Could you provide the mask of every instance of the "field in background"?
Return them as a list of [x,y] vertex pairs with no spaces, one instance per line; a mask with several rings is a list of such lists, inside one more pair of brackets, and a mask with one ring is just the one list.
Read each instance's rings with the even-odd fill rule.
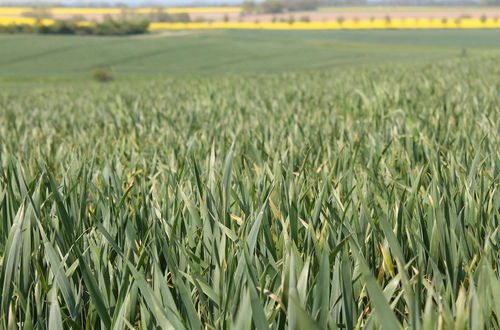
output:
[[336,7],[319,7],[316,11],[325,12],[342,12],[346,13],[369,12],[416,12],[460,12],[467,13],[479,11],[480,12],[488,12],[492,10],[500,10],[500,7],[467,6],[357,6],[359,7],[351,6],[353,7],[345,6],[340,6]]
[[[98,8],[86,7],[82,8],[64,7],[58,7],[54,8],[43,8],[45,11],[50,13],[55,16],[60,15],[84,15],[89,14],[112,15],[120,14],[124,12],[129,12],[139,14],[147,14],[158,9],[156,8]],[[175,7],[173,8],[163,8],[164,11],[168,13],[220,13],[241,12],[241,7]],[[22,7],[0,7],[0,15],[5,15],[20,16],[24,13],[35,10],[38,8]]]
[[500,29],[500,20],[494,19],[459,19],[455,20],[441,19],[400,19],[384,18],[386,19],[355,20],[324,22],[295,22],[291,23],[287,22],[260,22],[216,23],[153,23],[149,25],[150,30],[177,30],[194,29],[198,30],[213,29],[251,29],[274,30],[367,30],[392,29],[401,30],[424,29]]
[[[441,19],[445,18],[451,20],[463,17],[480,19],[482,15],[491,19],[500,18],[500,7],[321,7],[316,11],[273,14],[247,15],[241,18],[243,22],[255,22],[256,19],[260,22],[270,22],[274,19],[279,20],[283,19],[287,20],[291,16],[298,20],[302,17],[306,16],[313,22],[332,22],[342,19],[351,21],[358,20],[384,19],[387,17],[394,19]],[[240,18],[236,18],[236,15],[232,15],[237,22]]]
[[[388,16],[394,19],[441,19],[445,18],[451,20],[459,18],[472,18],[479,19],[485,15],[490,19],[500,18],[500,7],[439,7],[321,7],[314,11],[271,14],[242,14],[240,7],[174,8],[163,8],[166,13],[188,13],[192,20],[205,19],[206,21],[221,22],[226,19],[233,23],[243,22],[252,23],[258,21],[262,23],[283,20],[288,21],[292,16],[297,22],[302,17],[308,17],[311,22],[334,22],[341,18],[345,20],[357,20],[384,19]],[[118,16],[136,14],[146,15],[157,9],[153,8],[122,9],[118,8],[54,8],[47,11],[56,19],[70,19],[76,15],[81,16],[89,20],[102,20],[105,15]],[[16,8],[0,7],[0,17],[20,17],[25,13],[33,12],[32,8]]]
[[[289,17],[290,22],[283,21],[277,22],[261,22],[257,20],[253,22],[202,22],[172,23],[154,22],[148,25],[148,31],[163,30],[218,30],[223,29],[246,30],[254,30],[258,29],[265,30],[376,30],[385,29],[401,30],[424,29],[500,29],[500,20],[483,17],[479,19],[469,18],[458,18],[454,20],[444,18],[438,19],[426,19],[422,18],[408,19],[395,19],[388,17],[381,19],[377,19],[373,18],[360,20],[356,19],[346,20],[342,19],[337,21],[323,21],[308,22],[300,21],[296,22],[294,17]],[[18,25],[39,26],[49,26],[57,23],[57,21],[50,19],[39,19],[23,17],[0,17],[0,26]],[[78,25],[93,25],[96,23],[83,20],[76,23]]]
[[0,77],[6,78],[46,76],[87,77],[95,67],[108,68],[118,76],[134,76],[167,74],[184,75],[182,74],[263,73],[318,69],[365,64],[411,62],[453,59],[464,55],[473,56],[489,53],[498,54],[500,50],[500,39],[496,30],[430,30],[424,31],[204,31],[183,32],[133,37],[115,37],[0,35]]

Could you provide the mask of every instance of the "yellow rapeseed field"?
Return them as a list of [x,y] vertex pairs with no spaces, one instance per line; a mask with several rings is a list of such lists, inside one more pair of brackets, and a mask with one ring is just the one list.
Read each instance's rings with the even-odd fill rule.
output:
[[445,20],[435,19],[393,19],[389,21],[382,19],[371,20],[347,21],[341,23],[337,22],[296,22],[292,24],[282,22],[270,23],[272,22],[260,23],[244,22],[238,23],[228,22],[206,23],[153,23],[149,26],[151,30],[166,29],[255,29],[278,30],[316,30],[367,29],[445,29],[462,28],[466,29],[491,28],[500,28],[500,21],[491,19],[483,21],[476,19]]
[[[500,28],[500,20],[496,19],[489,19],[483,20],[470,18],[457,20],[427,19],[396,19],[386,20],[382,19],[368,20],[348,20],[341,23],[336,21],[326,22],[295,22],[292,24],[284,22],[265,22],[261,23],[251,22],[215,22],[211,23],[207,22],[195,23],[150,23],[150,30],[155,30],[170,29],[174,30],[195,29],[253,29],[276,30],[340,30],[344,29],[348,30],[365,29],[454,29],[458,28],[467,29],[494,28]],[[23,17],[7,17],[0,17],[0,25],[21,24],[26,24],[33,25],[39,21],[35,18]],[[39,22],[44,25],[49,25],[55,22],[51,19],[43,19]],[[93,23],[87,22],[81,22],[84,25]]]
[[0,17],[0,25],[13,25],[11,24],[18,25],[26,24],[29,25],[34,25],[38,23],[40,23],[43,25],[50,25],[54,23],[54,20],[50,19],[43,19],[39,20],[34,18],[26,17]]
[[0,15],[21,15],[22,13],[31,11],[34,9],[27,7],[0,7]]
[[[119,14],[125,9],[119,8],[48,8],[47,11],[54,15],[78,15],[99,14],[103,15],[106,14]],[[174,8],[164,8],[164,11],[168,13],[219,13],[240,12],[242,8],[238,7],[178,7]],[[0,15],[21,15],[24,13],[35,10],[33,8],[25,7],[0,7]],[[142,14],[147,14],[157,9],[154,8],[126,8],[127,11]]]

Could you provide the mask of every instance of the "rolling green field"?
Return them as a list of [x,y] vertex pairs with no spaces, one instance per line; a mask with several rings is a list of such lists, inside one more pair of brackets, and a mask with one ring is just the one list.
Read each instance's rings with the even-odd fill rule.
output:
[[[227,32],[170,37],[119,38],[0,36],[0,329],[500,329],[500,147],[500,41],[486,31],[427,31],[329,32],[325,33]],[[117,80],[103,84],[90,80],[90,70],[105,65]]]
[[195,32],[191,35],[130,37],[38,36],[0,35],[0,77],[69,76],[88,76],[95,67],[110,68],[117,76],[169,75],[237,73],[265,73],[317,69],[363,64],[406,62],[455,58],[460,56],[462,48],[466,48],[471,55],[487,51],[500,53],[500,39],[496,30],[486,30],[476,31],[439,30],[433,31],[227,31]]

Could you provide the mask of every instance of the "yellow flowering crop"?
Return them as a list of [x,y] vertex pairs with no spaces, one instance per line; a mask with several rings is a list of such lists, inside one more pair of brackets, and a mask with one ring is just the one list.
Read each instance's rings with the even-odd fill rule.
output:
[[[164,23],[150,23],[150,30],[171,29],[177,30],[190,29],[253,29],[276,30],[340,30],[344,29],[348,30],[365,29],[453,29],[458,28],[469,29],[492,28],[500,28],[500,20],[494,19],[489,19],[483,20],[470,18],[457,20],[427,19],[396,19],[386,20],[382,19],[368,20],[348,20],[341,23],[336,21],[324,22],[296,22],[292,24],[285,22],[264,22],[260,23],[252,22],[218,22]],[[10,17],[0,17],[0,25],[19,24],[28,24],[32,25],[36,24],[38,20],[34,18],[24,17]],[[44,19],[40,21],[44,25],[53,24],[54,20],[50,19]],[[93,24],[91,22],[79,22],[83,25]],[[76,12],[67,11],[66,14],[72,13],[76,15]],[[109,10],[119,10],[115,8],[109,8]],[[206,10],[211,8],[201,8]],[[64,8],[69,10],[73,8]],[[88,8],[91,9],[99,9],[97,8]]]
[[54,20],[50,19],[42,19],[40,20],[35,18],[25,17],[0,17],[0,25],[25,25],[23,24],[30,25],[34,25],[38,23],[44,25],[50,25],[54,23]]
[[33,8],[25,7],[0,7],[0,15],[20,15],[25,12],[28,12],[33,10]]
[[[55,20],[51,19],[40,19],[28,17],[0,17],[0,25],[33,25],[40,24],[46,26],[47,26],[51,25],[55,23]],[[76,24],[82,26],[89,26],[95,23],[88,21],[80,21]]]
[[244,22],[238,23],[234,22],[194,23],[150,23],[150,30],[165,29],[254,29],[277,30],[336,30],[347,29],[351,30],[358,29],[439,29],[462,28],[468,29],[473,28],[500,28],[500,20],[487,19],[484,22],[478,19],[444,20],[437,19],[393,19],[389,21],[380,19],[376,20],[366,20],[338,22],[296,22],[292,24],[281,22],[272,23],[270,22],[260,23]]
[[[55,15],[69,15],[102,14],[100,15],[109,14],[119,14],[125,9],[119,8],[49,8],[45,10]],[[176,8],[164,8],[163,10],[168,13],[217,13],[240,12],[242,8],[238,7],[189,7],[183,8],[180,7]],[[33,11],[33,8],[23,7],[0,7],[0,15],[22,15],[23,13]],[[142,14],[147,14],[157,9],[154,8],[126,8],[127,11]]]

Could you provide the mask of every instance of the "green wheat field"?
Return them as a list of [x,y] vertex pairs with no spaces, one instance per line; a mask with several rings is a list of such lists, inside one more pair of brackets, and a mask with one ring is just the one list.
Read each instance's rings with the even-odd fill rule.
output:
[[[500,329],[500,135],[500,40],[486,34],[499,31],[453,31],[301,32],[224,32],[152,38],[1,36],[0,74],[0,329],[474,329]],[[116,79],[106,84],[91,80],[90,70],[98,65],[110,71]]]

